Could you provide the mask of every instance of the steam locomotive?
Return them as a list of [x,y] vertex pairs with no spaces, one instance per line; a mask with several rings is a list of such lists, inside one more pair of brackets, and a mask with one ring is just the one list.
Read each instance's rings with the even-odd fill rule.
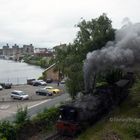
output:
[[84,129],[87,125],[92,124],[98,120],[107,113],[114,107],[120,104],[127,96],[129,91],[128,90],[132,85],[134,81],[134,78],[133,73],[128,72],[123,78],[111,85],[98,87],[92,94],[84,95],[83,97],[71,102],[64,105],[60,106],[59,111],[60,109],[60,115],[59,119],[56,124],[57,132],[63,135],[68,135],[72,136],[78,133]]

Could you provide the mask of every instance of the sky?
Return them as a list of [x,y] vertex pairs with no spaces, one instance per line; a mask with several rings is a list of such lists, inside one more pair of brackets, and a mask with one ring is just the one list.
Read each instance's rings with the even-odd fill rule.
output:
[[33,44],[37,48],[41,47],[50,48],[60,44],[73,42],[74,39],[78,30],[79,29],[74,26],[79,23],[82,19],[89,20],[99,17],[102,13],[106,13],[108,17],[112,20],[112,24],[114,28],[120,28],[124,23],[124,19],[128,18],[133,23],[140,22],[140,0],[0,0],[0,48],[8,42],[12,47],[15,43],[21,46],[24,44]]

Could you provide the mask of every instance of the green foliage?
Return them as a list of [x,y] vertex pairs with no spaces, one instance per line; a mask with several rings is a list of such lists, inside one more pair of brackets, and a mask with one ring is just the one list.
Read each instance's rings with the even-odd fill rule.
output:
[[76,95],[79,91],[83,90],[84,86],[83,77],[83,71],[81,71],[82,67],[80,63],[78,63],[80,64],[76,63],[72,65],[71,64],[70,71],[68,73],[68,77],[69,77],[66,81],[66,85],[68,93],[69,93],[73,100],[74,98],[75,100]]
[[105,81],[110,84],[112,84],[122,78],[122,70],[117,68],[115,69],[116,68],[108,70],[107,71],[105,74]]
[[54,122],[58,119],[59,113],[59,112],[58,108],[51,108],[49,109],[44,109],[44,111],[38,114],[37,115],[33,120],[36,121],[43,121],[43,122],[48,124],[49,127],[50,125],[54,124]]
[[76,95],[76,93],[78,92],[77,88],[78,90],[76,81],[71,80],[73,79],[68,79],[66,83],[67,89],[68,92],[73,100],[75,99]]
[[133,137],[138,138],[140,138],[140,120],[139,123],[131,123],[127,124],[127,128],[126,128],[128,133]]
[[107,14],[103,14],[98,18],[92,19],[91,21],[87,21],[83,20],[77,25],[80,29],[80,30],[77,35],[77,37],[75,41],[76,44],[80,44],[80,47],[77,49],[79,49],[82,54],[83,52],[83,57],[86,57],[86,54],[90,51],[97,50],[95,49],[100,49],[109,41],[114,40],[114,31],[116,31],[112,28],[111,21],[106,15]]
[[27,107],[23,108],[21,107],[19,108],[18,109],[15,117],[15,121],[14,121],[17,126],[22,127],[25,123],[29,121],[28,112],[27,111]]
[[44,79],[43,75],[39,77],[38,80],[43,80]]
[[99,87],[107,87],[108,85],[108,83],[106,82],[99,82],[101,83],[96,83],[96,87],[98,88]]
[[8,121],[1,121],[0,124],[0,139],[3,140],[16,140],[16,130],[13,124],[12,124]]
[[47,72],[45,70],[42,74],[42,77],[41,75],[40,79],[45,80],[46,80],[47,74]]
[[23,59],[25,62],[31,64],[39,66],[43,68],[45,68],[49,66],[49,61],[51,60],[45,57],[38,56],[34,56],[26,55]]
[[121,69],[115,68],[111,68],[109,69],[108,69],[102,72],[98,73],[96,77],[96,81],[97,83],[95,84],[99,84],[102,83],[100,84],[104,83],[113,84],[117,81],[121,79],[123,75],[123,71]]
[[131,89],[131,93],[134,95],[135,93],[135,95],[139,95],[140,89],[140,79],[136,79],[136,81]]
[[132,100],[135,104],[140,105],[140,79],[136,79],[136,80],[133,86],[130,91],[131,91],[131,94]]
[[24,61],[26,62],[31,61],[29,60],[33,57],[30,55],[25,55],[23,58]]
[[46,58],[42,58],[42,60],[41,58],[39,63],[41,64],[39,64],[42,68],[46,68],[48,65],[47,59]]
[[[59,112],[58,108],[53,108],[55,107],[48,109],[44,109],[44,111],[40,113],[30,121],[27,115],[27,107],[25,108],[20,108],[18,109],[14,123],[13,122],[5,121],[1,121],[0,124],[0,140],[14,140],[22,138],[19,136],[26,136],[28,138],[32,131],[36,132],[45,130],[44,129],[44,128],[48,128],[46,129],[49,130],[53,128],[54,124],[58,118],[59,116]],[[26,130],[29,129],[31,130]]]

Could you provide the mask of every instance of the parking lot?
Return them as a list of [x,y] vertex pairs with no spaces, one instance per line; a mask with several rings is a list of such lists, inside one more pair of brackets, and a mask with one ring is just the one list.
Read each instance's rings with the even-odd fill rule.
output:
[[[26,85],[22,85],[12,86],[12,88],[10,89],[4,89],[0,91],[0,120],[3,119],[7,119],[7,118],[12,116],[16,114],[18,108],[23,107],[28,107],[28,110],[32,110],[32,114],[35,114],[35,112],[39,112],[39,110],[41,111],[43,109],[42,105],[47,103],[57,105],[57,103],[55,103],[60,101],[58,100],[65,100],[65,90],[64,85],[60,84],[58,87],[56,83],[51,83],[53,84],[48,84],[48,86],[53,86],[54,88],[58,88],[62,90],[63,92],[59,94],[55,94],[52,96],[46,96],[36,95],[35,91],[37,90],[35,89],[43,88],[43,86],[38,86]],[[24,100],[12,99],[10,95],[12,90],[21,90],[28,94],[29,96],[29,100]],[[48,103],[51,101],[53,103]],[[60,98],[60,99],[58,98],[59,96]],[[64,97],[64,99],[61,98]],[[57,102],[56,100],[57,98]],[[39,107],[40,105],[40,108]]]
[[[42,88],[43,88],[43,86],[39,86],[25,85],[15,85],[17,86],[12,86],[12,88],[10,89],[4,89],[0,91],[0,100],[1,102],[6,101],[18,101],[14,99],[12,99],[10,95],[13,90],[19,90],[23,91],[29,95],[29,99],[30,101],[33,100],[38,100],[50,98],[51,97],[46,96],[36,95],[36,93],[35,93],[37,89]],[[65,92],[64,91],[64,85],[56,86],[58,85],[54,83],[52,84],[47,84],[50,86],[54,86],[52,87],[61,89],[62,92],[61,93]],[[52,96],[56,96],[58,95],[54,95]]]

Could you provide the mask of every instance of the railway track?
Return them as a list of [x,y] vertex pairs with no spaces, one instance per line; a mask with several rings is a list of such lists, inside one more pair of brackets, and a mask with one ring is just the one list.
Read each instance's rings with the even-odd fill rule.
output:
[[46,140],[76,140],[72,137],[64,136],[59,135],[61,134],[56,133],[54,134],[53,134],[45,139]]

